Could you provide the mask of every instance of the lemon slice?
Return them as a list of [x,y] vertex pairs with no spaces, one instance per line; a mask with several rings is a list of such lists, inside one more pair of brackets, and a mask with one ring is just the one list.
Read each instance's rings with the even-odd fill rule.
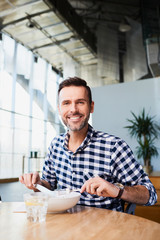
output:
[[35,202],[25,202],[26,206],[43,206],[43,203]]

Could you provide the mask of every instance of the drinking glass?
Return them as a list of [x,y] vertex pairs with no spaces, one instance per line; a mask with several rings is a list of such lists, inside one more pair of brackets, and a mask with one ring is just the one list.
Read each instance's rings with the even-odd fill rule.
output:
[[48,206],[48,195],[45,194],[40,192],[36,192],[34,193],[28,193],[24,194],[24,200],[26,208],[27,215],[27,219],[31,222],[44,222],[46,219],[47,210]]

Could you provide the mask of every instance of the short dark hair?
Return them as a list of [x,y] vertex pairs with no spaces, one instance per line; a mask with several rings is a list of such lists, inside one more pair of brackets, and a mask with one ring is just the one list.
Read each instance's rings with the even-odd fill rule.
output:
[[88,86],[86,81],[80,78],[76,77],[70,77],[66,79],[60,83],[58,91],[58,96],[60,92],[64,87],[75,86],[81,86],[85,87],[88,93],[89,101],[91,105],[92,101],[92,95],[90,87]]

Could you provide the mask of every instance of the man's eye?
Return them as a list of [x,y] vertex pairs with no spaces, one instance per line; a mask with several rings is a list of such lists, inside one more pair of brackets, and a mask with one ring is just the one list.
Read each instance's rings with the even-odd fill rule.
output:
[[84,102],[82,101],[77,102],[80,104],[84,104]]
[[68,105],[69,103],[68,102],[64,102],[63,105]]

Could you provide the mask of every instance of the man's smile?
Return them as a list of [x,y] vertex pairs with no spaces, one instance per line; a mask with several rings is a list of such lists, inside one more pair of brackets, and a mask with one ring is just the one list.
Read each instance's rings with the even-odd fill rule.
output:
[[72,121],[76,121],[82,118],[82,115],[77,115],[79,116],[68,116],[67,118]]

